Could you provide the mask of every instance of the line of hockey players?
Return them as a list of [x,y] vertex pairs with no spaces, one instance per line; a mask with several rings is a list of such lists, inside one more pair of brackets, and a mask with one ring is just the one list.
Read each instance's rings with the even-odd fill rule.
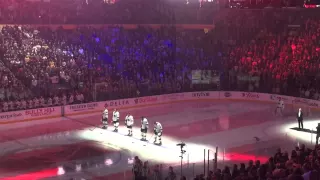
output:
[[[162,126],[159,122],[155,122],[154,125],[154,134],[155,138],[154,140],[154,144],[161,145],[162,145],[162,139],[161,141],[162,131]],[[149,128],[149,124],[147,118],[143,117],[141,117],[141,140],[143,141],[147,141],[147,133]],[[124,120],[124,122],[128,130],[128,136],[132,136],[133,134],[132,128],[133,128],[134,123],[134,119],[132,115],[133,114],[127,114]],[[115,108],[112,114],[112,123],[114,128],[113,132],[118,132],[120,115],[119,111],[116,109]],[[103,126],[102,127],[103,129],[107,129],[108,127],[108,110],[109,109],[105,108],[102,114],[102,122]]]
[[70,104],[79,103],[83,102],[84,98],[82,94],[78,94],[75,96],[71,94],[70,96],[63,95],[62,97],[54,96],[53,98],[49,97],[48,99],[44,99],[43,97],[38,98],[36,97],[32,99],[25,100],[25,99],[13,101],[3,102],[2,105],[2,111],[4,112],[18,110],[29,109],[45,107],[56,106],[65,105]]

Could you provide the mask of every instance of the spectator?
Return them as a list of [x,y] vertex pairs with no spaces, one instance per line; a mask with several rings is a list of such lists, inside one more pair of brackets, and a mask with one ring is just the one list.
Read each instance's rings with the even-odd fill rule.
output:
[[167,177],[164,179],[169,180],[176,180],[176,175],[174,171],[173,170],[173,166],[172,168],[170,165],[169,170]]

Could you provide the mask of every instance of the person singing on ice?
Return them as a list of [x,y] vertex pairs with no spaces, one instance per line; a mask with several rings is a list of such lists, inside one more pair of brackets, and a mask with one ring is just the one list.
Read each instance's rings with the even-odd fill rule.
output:
[[297,118],[299,130],[300,129],[302,128],[303,130],[303,113],[300,107],[299,110],[297,114]]

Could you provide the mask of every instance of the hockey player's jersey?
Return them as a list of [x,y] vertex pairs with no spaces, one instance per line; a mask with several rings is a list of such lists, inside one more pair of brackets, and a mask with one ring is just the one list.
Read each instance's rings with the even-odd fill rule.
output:
[[284,103],[281,99],[278,104],[279,109],[280,108],[284,108]]
[[141,121],[141,129],[148,129],[148,124],[149,126],[148,122],[149,121],[145,118],[144,117]]
[[134,120],[132,115],[127,115],[126,118],[126,125],[128,126],[132,126],[134,124]]
[[113,111],[113,121],[118,121],[120,116],[119,112],[117,111]]
[[158,122],[156,122],[154,127],[154,131],[158,133],[162,133],[162,125]]
[[108,117],[108,109],[105,109],[102,114],[102,118],[105,119],[109,118]]

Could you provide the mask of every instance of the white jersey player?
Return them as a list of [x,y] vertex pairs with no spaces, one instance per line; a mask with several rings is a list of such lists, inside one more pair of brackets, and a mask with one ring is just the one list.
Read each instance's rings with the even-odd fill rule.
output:
[[114,109],[112,118],[114,129],[115,127],[114,132],[118,132],[119,122],[119,118],[120,116],[119,111],[116,110],[118,109]]
[[284,101],[283,100],[279,100],[279,102],[278,102],[275,114],[278,115],[283,115],[284,105]]
[[143,117],[142,116],[141,125],[141,134],[142,138],[141,139],[142,141],[146,141],[146,137],[148,130],[149,125],[148,122],[147,118]]
[[108,110],[106,107],[102,114],[102,121],[103,127],[101,128],[106,129],[108,126]]
[[162,135],[162,126],[159,122],[155,122],[154,125],[154,133],[155,137],[154,144],[157,144],[157,138],[159,142],[158,141],[158,145],[162,145],[161,137]]
[[132,115],[130,114],[128,114],[125,118],[125,123],[128,129],[128,136],[132,136],[132,128],[134,123],[134,119]]

